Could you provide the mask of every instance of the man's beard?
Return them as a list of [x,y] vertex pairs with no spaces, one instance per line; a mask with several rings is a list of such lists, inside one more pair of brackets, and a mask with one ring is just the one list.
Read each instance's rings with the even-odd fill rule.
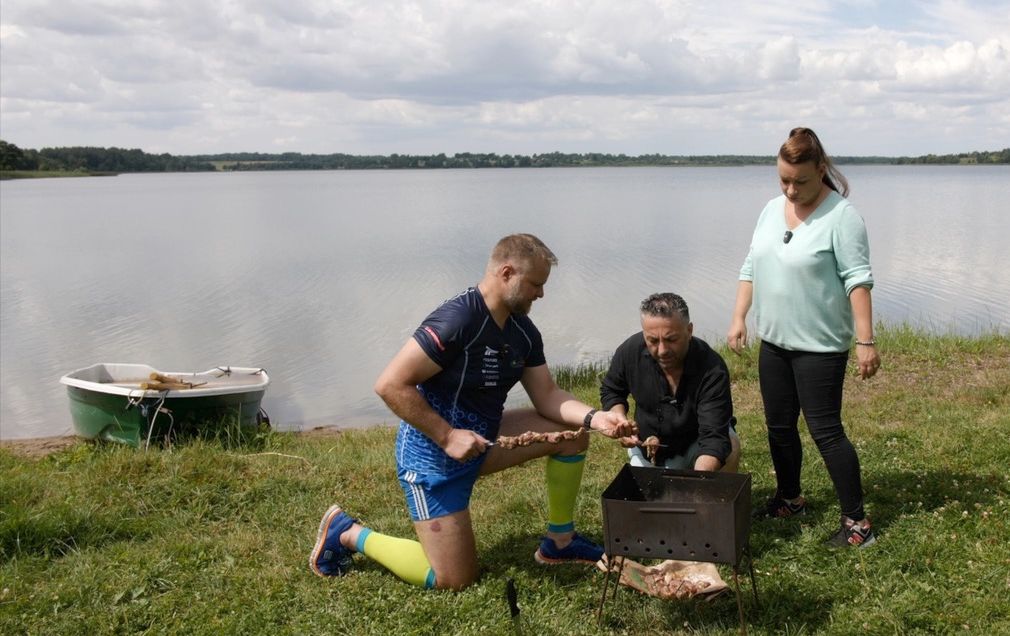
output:
[[511,314],[526,315],[531,311],[532,301],[525,301],[522,296],[520,291],[518,289],[509,292],[504,299],[506,306]]

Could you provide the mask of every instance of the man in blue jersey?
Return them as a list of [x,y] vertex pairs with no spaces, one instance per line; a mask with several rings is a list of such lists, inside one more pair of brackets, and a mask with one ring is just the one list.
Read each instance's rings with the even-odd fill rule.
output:
[[[556,385],[546,365],[541,335],[527,315],[533,302],[542,297],[552,266],[558,264],[555,255],[536,236],[515,234],[502,238],[494,248],[481,283],[444,302],[426,318],[377,379],[375,390],[401,420],[396,443],[398,474],[419,541],[386,536],[364,527],[335,504],[324,515],[310,560],[311,570],[322,576],[340,576],[350,568],[353,552],[362,552],[407,582],[428,588],[461,589],[477,580],[478,563],[468,502],[476,479],[545,455],[549,518],[547,532],[533,556],[540,564],[596,563],[604,550],[574,532],[573,518],[589,437],[575,432],[595,429],[614,439],[635,435],[636,428],[623,414],[596,411]],[[562,441],[505,448],[494,443],[500,436],[516,436],[525,432],[555,434]],[[504,410],[508,390],[521,381],[535,408]]]

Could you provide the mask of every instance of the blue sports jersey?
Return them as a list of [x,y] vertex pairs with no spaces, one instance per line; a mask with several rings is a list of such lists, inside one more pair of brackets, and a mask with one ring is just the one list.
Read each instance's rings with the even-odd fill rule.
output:
[[[496,439],[508,391],[520,380],[526,367],[536,367],[546,363],[541,334],[526,315],[510,315],[501,330],[494,321],[478,288],[472,287],[443,303],[424,320],[413,336],[425,352],[442,370],[417,387],[429,405],[455,428],[472,430],[490,440]],[[449,474],[483,460],[485,454],[463,463],[452,459],[426,435],[405,422],[401,422],[398,432],[396,450],[398,464],[401,468],[426,473]]]

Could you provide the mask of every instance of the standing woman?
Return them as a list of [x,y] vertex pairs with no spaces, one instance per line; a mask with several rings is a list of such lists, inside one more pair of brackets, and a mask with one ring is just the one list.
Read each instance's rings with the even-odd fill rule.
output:
[[804,514],[807,505],[801,491],[802,450],[797,420],[802,409],[811,435],[827,467],[841,507],[841,527],[827,542],[832,545],[865,547],[876,541],[864,510],[859,459],[843,428],[841,411],[844,376],[854,335],[859,377],[871,378],[881,365],[873,336],[871,293],[873,282],[865,224],[847,198],[848,183],[831,161],[813,130],[795,127],[779,150],[777,164],[782,195],[769,201],[758,219],[748,254],[741,269],[733,319],[727,337],[729,347],[738,354],[747,343],[746,316],[752,305],[760,341],[759,376],[771,455],[776,473],[777,490],[761,513],[775,518]]

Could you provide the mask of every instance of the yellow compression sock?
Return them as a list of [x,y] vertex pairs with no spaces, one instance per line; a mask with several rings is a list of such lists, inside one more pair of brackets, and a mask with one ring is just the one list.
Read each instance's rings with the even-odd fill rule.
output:
[[414,585],[430,589],[435,587],[435,573],[431,568],[420,543],[416,541],[384,535],[365,528],[358,537],[356,549],[378,563],[403,580]]
[[583,473],[585,462],[585,454],[578,455],[555,455],[547,457],[546,472],[548,503],[548,532],[566,532],[574,530],[574,511]]

